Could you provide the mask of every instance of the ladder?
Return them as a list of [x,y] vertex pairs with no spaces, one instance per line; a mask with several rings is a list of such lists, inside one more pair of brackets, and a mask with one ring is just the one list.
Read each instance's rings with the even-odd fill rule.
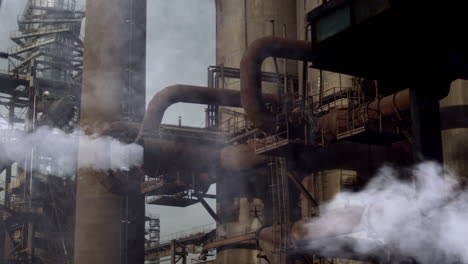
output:
[[274,253],[277,254],[278,259],[278,263],[283,264],[287,263],[287,257],[289,245],[289,194],[287,170],[287,163],[285,158],[281,157],[270,157],[270,169],[272,193],[273,217],[273,223],[275,238],[275,249]]

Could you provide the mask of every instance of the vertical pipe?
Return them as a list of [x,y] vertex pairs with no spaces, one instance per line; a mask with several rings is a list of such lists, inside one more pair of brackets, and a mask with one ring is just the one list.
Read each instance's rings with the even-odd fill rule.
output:
[[[86,134],[100,133],[111,123],[117,121],[141,121],[144,113],[145,101],[145,56],[146,34],[146,1],[124,0],[87,0],[87,13],[85,46],[80,126]],[[102,171],[79,167],[77,181],[75,233],[75,247],[74,264],[98,263],[102,264],[143,263],[144,249],[144,200],[142,195],[133,194],[123,197],[112,193],[99,183],[99,178],[103,177]],[[109,162],[108,152],[89,151],[90,146],[85,146],[80,141],[78,163],[81,164],[86,157],[97,162]],[[129,221],[124,228],[122,221],[127,213]],[[130,250],[125,255],[121,254],[123,245]],[[127,184],[136,185],[140,181],[137,179]],[[125,236],[128,240],[122,241]]]
[[171,240],[170,245],[171,263],[172,264],[176,264],[176,242],[175,240]]

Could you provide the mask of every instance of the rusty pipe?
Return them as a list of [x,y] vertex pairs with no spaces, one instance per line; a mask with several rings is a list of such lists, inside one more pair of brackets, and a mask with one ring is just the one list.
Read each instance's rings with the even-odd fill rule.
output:
[[[240,92],[235,90],[221,89],[210,89],[206,87],[179,84],[164,88],[155,95],[150,102],[144,117],[140,132],[140,137],[153,136],[159,136],[159,128],[166,109],[173,104],[182,102],[186,103],[205,104],[216,104],[222,106],[237,107],[241,107],[241,100]],[[266,101],[271,103],[276,101],[276,97],[272,95],[265,95]]]
[[252,122],[254,126],[264,131],[272,131],[274,127],[275,121],[274,117],[264,106],[262,95],[262,83],[261,78],[262,74],[261,67],[264,60],[269,57],[283,58],[288,59],[306,61],[311,59],[311,52],[312,45],[308,41],[292,40],[270,36],[255,40],[247,49],[244,53],[240,65],[241,87],[241,98],[242,104],[247,115]]
[[[227,170],[240,171],[258,168],[268,163],[269,157],[255,154],[254,143],[249,143],[225,146],[222,148],[215,143],[211,145],[190,143],[185,142],[144,137],[137,142],[142,145],[144,149],[144,162],[143,167],[148,171],[153,171],[157,166],[163,166],[160,168],[169,168],[182,160],[182,161],[190,163],[190,168],[199,167],[197,168],[221,165],[221,168]],[[140,127],[140,123],[132,122],[114,122],[101,133],[102,136],[110,136],[124,143],[132,143],[137,138]],[[178,165],[173,168],[179,168]],[[205,157],[209,157],[208,161]]]
[[409,88],[401,91],[373,101],[356,108],[354,108],[348,116],[348,110],[344,109],[338,109],[319,118],[319,130],[324,132],[327,135],[326,140],[332,140],[336,139],[338,130],[340,127],[343,131],[348,126],[348,120],[339,117],[342,116],[346,116],[346,118],[354,118],[354,126],[360,126],[364,124],[363,116],[367,119],[373,119],[386,118],[396,116],[399,118],[401,113],[409,110],[411,106]]
[[257,237],[256,233],[251,233],[243,235],[229,238],[217,241],[210,242],[205,245],[204,244],[203,251],[207,251],[218,248],[220,247],[233,245],[253,240]]
[[153,172],[159,169],[166,170],[170,170],[174,169],[181,170],[191,170],[208,171],[219,163],[219,156],[220,148],[214,145],[211,145],[182,142],[155,138],[144,137],[139,139],[138,143],[143,146],[143,169],[147,172]]
[[[352,233],[355,228],[360,224],[364,211],[364,207],[347,207],[347,208],[328,213],[320,217],[319,217],[298,221],[289,226],[291,238],[294,243],[299,243],[319,239],[336,237],[342,235]],[[268,226],[259,229],[254,233],[250,233],[243,235],[209,243],[204,246],[204,250],[209,250],[223,246],[226,246],[248,241],[256,238],[260,243],[265,242],[279,246],[279,241],[280,233],[282,229],[274,226]]]
[[392,116],[399,115],[401,112],[410,110],[410,96],[409,89],[406,89],[390,95],[373,101],[366,106],[366,111],[369,118],[380,118],[378,117],[386,118]]
[[222,149],[220,153],[220,158],[221,166],[223,169],[235,171],[240,171],[258,168],[258,167],[263,166],[268,163],[270,157],[261,155],[256,155],[255,152],[254,144],[250,143],[245,144],[231,145]]
[[171,140],[167,140],[155,138],[142,138],[138,141],[144,147],[143,167],[145,171],[150,172],[159,169],[169,170],[174,168],[180,170],[181,168],[198,170],[203,171],[208,171],[213,168],[220,166],[223,170],[238,171],[242,171],[254,169],[264,165],[268,163],[268,157],[255,154],[253,144],[243,144],[227,146],[221,149],[218,145],[212,145],[178,142]]
[[119,140],[120,141],[126,143],[131,143],[135,141],[137,139],[141,124],[137,122],[130,122],[118,121],[110,124],[107,128],[103,129],[101,133],[102,136],[109,136]]
[[[351,233],[360,223],[365,209],[361,207],[349,207],[347,208],[327,213],[322,216],[298,221],[290,225],[290,233],[291,239],[294,243],[298,243],[326,238],[331,238]],[[280,242],[274,238],[278,238],[280,234],[274,232],[279,232],[281,228],[275,228],[274,226],[270,226],[261,229],[258,233],[258,237],[259,241],[273,244],[277,244]]]

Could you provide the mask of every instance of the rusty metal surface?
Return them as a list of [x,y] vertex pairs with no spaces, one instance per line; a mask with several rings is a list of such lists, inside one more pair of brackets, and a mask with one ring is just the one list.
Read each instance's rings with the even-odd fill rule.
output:
[[[298,221],[294,223],[290,226],[290,234],[293,241],[297,243],[311,241],[319,239],[336,237],[342,235],[352,233],[355,228],[360,224],[363,214],[365,208],[359,207],[350,207],[352,206],[346,208],[327,213],[319,217]],[[280,234],[278,233],[280,230],[272,226],[261,229],[258,233],[258,240],[265,241],[274,244],[279,243],[278,239]]]
[[133,142],[137,139],[139,131],[141,124],[136,122],[130,122],[118,121],[112,123],[106,128],[102,131],[101,135],[105,136],[109,136],[117,139],[123,142],[129,143]]
[[269,156],[259,155],[255,155],[255,147],[252,143],[250,144],[241,144],[228,146],[222,149],[220,153],[220,160],[222,168],[229,170],[237,171],[253,169],[263,166],[267,164],[269,160]]
[[284,58],[294,60],[310,60],[311,54],[311,46],[310,42],[305,41],[284,39],[270,36],[255,40],[247,49],[243,55],[240,68],[241,74],[241,95],[242,105],[247,115],[254,125],[256,127],[264,131],[272,131],[274,123],[274,116],[265,109],[264,105],[264,101],[262,97],[261,72],[261,67],[264,60],[269,57]]
[[[355,127],[358,127],[364,124],[365,120],[370,119],[389,118],[387,117],[398,116],[402,113],[410,109],[410,99],[409,88],[401,91],[373,101],[352,110],[349,118],[353,117]],[[348,109],[338,109],[319,118],[319,130],[324,132],[326,140],[332,140],[336,139],[338,129],[339,130],[343,130],[347,125],[347,120],[338,118],[341,116],[347,116]],[[366,117],[366,119],[361,118],[363,113]]]
[[143,120],[142,126],[140,132],[140,136],[153,135],[158,135],[159,127],[166,109],[173,104],[181,102],[203,104],[216,104],[235,107],[240,107],[240,100],[238,92],[239,91],[215,89],[209,89],[205,87],[189,85],[174,85],[165,88],[157,93],[152,99],[149,104]]
[[370,103],[367,107],[367,112],[369,117],[374,118],[378,118],[380,113],[382,118],[398,115],[400,111],[401,112],[409,110],[410,106],[410,97],[409,88],[401,91],[374,101]]
[[251,234],[247,234],[226,239],[212,242],[206,244],[203,248],[204,251],[206,251],[218,248],[223,246],[227,246],[255,239],[257,235],[254,233],[249,233]]
[[194,170],[207,172],[219,166],[223,169],[227,170],[236,171],[251,170],[267,164],[269,157],[254,154],[254,144],[245,144],[233,145],[222,148],[218,145],[214,144],[213,145],[189,143],[179,141],[154,138],[142,138],[139,142],[144,147],[144,156],[143,167],[146,172],[150,173],[158,169],[169,170]]
[[144,155],[143,166],[144,170],[150,173],[158,169],[167,170],[173,170],[186,171],[190,170],[207,171],[211,170],[216,164],[219,164],[219,154],[220,148],[213,145],[211,146],[204,144],[189,144],[185,142],[155,138],[140,138],[139,143],[144,147]]
[[[241,100],[240,92],[235,90],[221,89],[210,89],[206,87],[179,84],[167,87],[157,93],[152,99],[149,104],[143,120],[142,126],[140,132],[140,136],[159,136],[159,128],[166,109],[173,104],[183,102],[183,103],[206,104],[216,104],[222,106],[237,107],[241,107]],[[271,95],[266,95],[266,102],[275,102],[277,98]]]

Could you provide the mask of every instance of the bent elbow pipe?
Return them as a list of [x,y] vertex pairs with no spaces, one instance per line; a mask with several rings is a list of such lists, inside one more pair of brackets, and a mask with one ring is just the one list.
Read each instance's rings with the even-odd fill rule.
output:
[[158,92],[152,99],[149,104],[143,120],[140,132],[140,137],[145,136],[159,136],[159,129],[162,119],[167,108],[176,103],[182,102],[186,103],[207,104],[217,104],[225,106],[240,107],[240,97],[236,91],[230,90],[210,89],[206,87],[179,84],[177,85],[169,86]]
[[[241,107],[241,98],[240,91],[225,89],[213,89],[205,87],[189,85],[183,85],[179,84],[177,85],[169,86],[158,92],[152,99],[149,104],[143,120],[139,135],[140,137],[153,136],[159,136],[159,129],[162,119],[167,108],[176,103],[214,104],[231,107]],[[277,101],[276,97],[272,95],[265,95],[266,102],[273,103]]]
[[261,76],[262,74],[261,67],[264,60],[269,57],[274,57],[295,60],[311,60],[311,54],[312,48],[310,42],[305,41],[284,39],[270,36],[255,40],[246,50],[242,58],[240,67],[241,87],[241,101],[247,115],[254,126],[266,132],[272,131],[274,126],[274,116],[265,109],[262,96]]

